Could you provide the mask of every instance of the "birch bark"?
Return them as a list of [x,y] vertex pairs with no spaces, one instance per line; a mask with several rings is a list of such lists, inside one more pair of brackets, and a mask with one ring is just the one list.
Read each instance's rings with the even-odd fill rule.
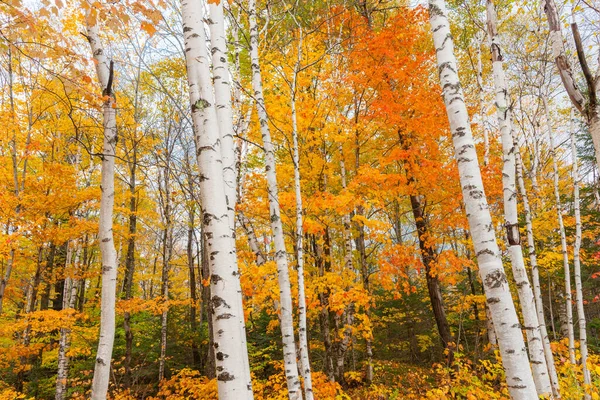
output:
[[[209,17],[208,22],[210,31],[211,49],[213,69],[213,76],[217,122],[219,128],[221,144],[221,154],[223,166],[223,173],[228,213],[229,226],[231,231],[232,249],[236,252],[235,237],[235,210],[237,202],[237,170],[236,165],[237,161],[234,142],[234,131],[232,105],[232,92],[230,71],[229,67],[224,16],[223,1],[209,2]],[[243,341],[242,348],[244,352],[243,361],[247,363],[248,359],[244,316],[242,312],[240,325],[243,330],[241,336]],[[239,296],[239,308],[243,311],[242,296]],[[237,266],[237,254],[234,254]],[[241,293],[241,285],[237,290]],[[249,364],[244,367],[249,370]]]
[[193,122],[196,139],[196,153],[200,176],[200,198],[202,204],[203,232],[209,257],[212,320],[219,399],[224,400],[253,399],[249,363],[245,359],[247,352],[243,347],[246,342],[241,303],[241,293],[233,239],[229,221],[219,128],[210,70],[209,58],[205,44],[206,39],[203,24],[203,2],[198,0],[182,0],[183,30],[186,50],[185,54]]
[[289,276],[287,252],[285,246],[280,210],[274,151],[268,120],[268,116],[265,106],[258,48],[258,30],[256,14],[256,0],[250,0],[248,4],[250,31],[250,50],[252,74],[252,85],[265,153],[265,166],[267,178],[271,225],[273,233],[275,249],[275,260],[277,264],[280,295],[280,311],[281,317],[280,322],[282,334],[285,370],[288,392],[290,400],[302,399],[302,391],[298,374],[292,310],[291,288]]
[[508,89],[506,84],[500,40],[497,30],[497,15],[493,0],[487,0],[487,28],[491,52],[497,114],[500,129],[503,153],[503,165],[502,174],[504,211],[508,250],[521,307],[528,346],[534,381],[539,396],[544,396],[552,392],[543,346],[534,296],[525,267],[521,245],[518,220],[517,193],[515,175],[515,149],[512,136],[512,126],[508,101]]
[[95,400],[105,399],[107,395],[115,331],[115,313],[117,270],[117,255],[113,238],[114,177],[117,136],[116,119],[116,101],[112,90],[113,66],[106,56],[99,37],[99,26],[97,21],[92,25],[88,14],[87,36],[95,62],[98,79],[105,99],[103,106],[103,123],[104,135],[101,172],[101,192],[99,226],[99,237],[102,267],[101,313],[99,341],[95,364],[91,398]]
[[554,190],[561,243],[561,250],[563,258],[563,263],[565,278],[565,308],[569,353],[570,362],[574,365],[576,361],[575,356],[574,331],[573,325],[572,306],[571,280],[565,229],[562,216],[562,203],[560,198],[559,185],[559,173],[555,150],[554,135],[551,123],[549,112],[547,97],[543,96],[542,98],[547,125],[553,168],[554,186]]
[[544,352],[548,369],[550,381],[552,386],[553,395],[556,399],[560,398],[559,384],[553,355],[549,340],[545,318],[543,301],[536,253],[534,239],[531,209],[524,181],[524,175],[523,166],[519,150],[516,142],[514,142],[517,180],[520,194],[522,199],[525,215],[528,250],[532,274],[533,290],[535,299],[537,315],[543,344]]
[[430,20],[437,57],[438,70],[456,155],[461,186],[472,238],[487,300],[493,318],[508,387],[511,397],[516,400],[525,399],[536,399],[537,395],[521,330],[496,241],[496,237],[484,190],[463,92],[459,80],[453,42],[446,13],[445,0],[429,0]]
[[587,366],[588,351],[587,346],[587,330],[582,288],[580,258],[580,251],[582,236],[582,228],[580,212],[579,182],[577,150],[575,141],[574,114],[572,108],[571,113],[571,120],[570,135],[573,164],[572,171],[572,175],[574,190],[574,210],[576,225],[573,262],[574,262],[574,275],[576,290],[576,299],[579,329],[580,349],[582,369],[584,379],[585,399],[590,400],[591,396],[587,389],[591,383],[591,379],[590,372]]

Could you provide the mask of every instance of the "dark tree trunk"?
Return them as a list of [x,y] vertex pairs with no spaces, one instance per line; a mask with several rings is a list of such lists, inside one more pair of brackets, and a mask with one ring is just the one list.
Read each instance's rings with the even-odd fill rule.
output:
[[54,242],[51,242],[47,259],[43,274],[43,279],[45,282],[45,288],[42,294],[40,304],[40,310],[47,310],[49,307],[51,286],[50,282],[52,278],[52,275],[54,260],[56,253],[56,246]]
[[439,279],[431,273],[431,267],[435,260],[436,256],[434,249],[426,243],[429,235],[429,231],[426,219],[424,215],[424,208],[418,196],[411,194],[410,199],[418,235],[420,251],[422,259],[426,272],[426,278],[430,300],[439,334],[444,348],[448,350],[448,361],[450,365],[453,361],[453,348],[450,346],[453,340],[445,312]]
[[[132,298],[132,294],[135,265],[135,249],[137,226],[137,213],[136,184],[136,149],[134,146],[133,153],[133,161],[130,168],[129,189],[130,193],[129,216],[128,239],[127,253],[125,265],[125,270],[123,286],[123,299],[128,300]],[[124,326],[126,345],[124,364],[125,372],[125,377],[124,382],[126,388],[131,388],[132,383],[132,374],[131,367],[134,336],[131,327],[131,315],[127,310],[124,314]]]

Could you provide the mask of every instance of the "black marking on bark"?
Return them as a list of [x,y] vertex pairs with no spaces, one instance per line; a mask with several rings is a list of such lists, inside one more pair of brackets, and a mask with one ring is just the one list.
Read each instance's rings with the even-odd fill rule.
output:
[[495,304],[500,302],[500,299],[495,297],[491,297],[493,298],[488,298],[487,301],[488,304]]
[[521,244],[520,234],[519,227],[518,223],[511,224],[507,222],[505,225],[507,236],[508,243],[512,246]]
[[99,358],[97,358],[96,361],[97,363],[102,365],[106,365],[103,359]]
[[101,240],[103,241],[101,242],[106,243],[111,241],[111,238],[105,238]]
[[217,352],[215,355],[216,359],[220,361],[223,361],[224,359],[229,357],[228,355],[221,352]]
[[223,280],[219,275],[213,274],[211,276],[211,283],[215,284]]
[[225,314],[221,314],[216,317],[217,320],[228,319],[232,317],[234,317],[234,315],[227,313],[223,313]]
[[[466,128],[461,126],[456,129],[453,134],[454,136],[463,137],[466,133]],[[461,155],[462,155],[462,153],[458,153]]]
[[211,303],[213,308],[217,308],[222,306],[229,309],[231,308],[225,301],[225,300],[218,296],[214,295],[211,299]]
[[486,275],[485,279],[485,283],[487,287],[492,288],[498,288],[502,286],[503,284],[507,283],[507,279],[505,274],[500,270],[496,270]]
[[493,256],[494,254],[495,253],[491,250],[486,248],[477,252],[476,256],[479,257],[479,256],[484,254],[488,254]]
[[185,33],[190,31],[193,29],[190,27],[184,26],[183,31]]
[[429,5],[429,10],[430,18],[433,17],[439,16],[443,17],[444,15],[443,11],[436,5],[430,2]]

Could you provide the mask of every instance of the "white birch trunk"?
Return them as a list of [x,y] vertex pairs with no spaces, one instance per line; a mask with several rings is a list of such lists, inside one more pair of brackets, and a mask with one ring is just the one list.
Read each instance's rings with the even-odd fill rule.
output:
[[484,142],[484,155],[483,164],[488,166],[489,160],[489,137],[488,132],[485,126],[485,94],[483,86],[482,71],[482,66],[481,47],[483,43],[484,39],[482,37],[482,43],[477,42],[477,81],[479,89],[479,103],[480,123],[480,127],[482,131]]
[[502,263],[494,229],[485,194],[463,92],[459,80],[453,42],[446,13],[445,0],[429,0],[430,20],[437,57],[438,70],[454,145],[463,197],[472,238],[487,300],[493,318],[508,387],[511,397],[516,400],[529,400],[538,398],[522,333]]
[[565,297],[566,319],[569,354],[570,362],[574,365],[576,361],[575,356],[574,331],[573,325],[572,306],[571,279],[565,230],[562,215],[562,204],[560,199],[559,186],[559,173],[555,149],[554,136],[549,113],[547,97],[543,96],[543,102],[545,115],[547,123],[548,134],[550,142],[550,148],[553,166],[554,186],[554,190],[560,235],[561,243],[561,250],[563,258],[563,263],[565,278]]
[[531,266],[533,289],[539,325],[543,343],[544,351],[554,398],[560,398],[559,383],[553,355],[545,321],[543,300],[541,290],[541,286],[533,233],[532,215],[524,180],[523,165],[518,147],[515,141],[515,155],[517,179],[520,194],[522,199],[525,215],[528,248],[528,252]]
[[301,372],[304,382],[304,392],[306,400],[311,400],[314,398],[313,394],[308,342],[307,335],[307,325],[304,274],[303,235],[303,208],[301,187],[300,164],[297,124],[296,99],[297,81],[300,65],[301,57],[302,35],[301,33],[298,45],[298,58],[295,69],[291,90],[291,107],[293,150],[294,174],[294,180],[296,207],[296,246],[298,285],[299,347],[300,352]]
[[503,153],[503,165],[502,174],[504,211],[508,250],[521,307],[526,334],[531,365],[536,388],[539,396],[548,395],[552,392],[540,331],[534,296],[525,267],[521,245],[518,218],[517,193],[515,175],[515,148],[513,144],[511,119],[508,104],[508,94],[499,39],[497,31],[497,16],[493,0],[487,0],[487,28],[491,52],[497,114],[501,136]]
[[287,382],[288,392],[290,400],[302,399],[302,391],[298,374],[292,310],[291,288],[289,276],[287,251],[285,245],[280,211],[274,152],[274,147],[272,142],[263,91],[258,46],[258,28],[256,18],[256,0],[250,0],[248,6],[250,33],[250,50],[252,74],[252,85],[265,153],[265,166],[267,179],[271,226],[273,233],[275,252],[275,260],[277,265],[280,296],[280,322],[282,335],[284,358],[284,368]]
[[571,109],[571,122],[570,133],[572,157],[573,161],[572,174],[574,189],[574,210],[576,225],[576,229],[573,260],[574,264],[574,273],[576,292],[576,298],[579,329],[580,349],[582,369],[584,378],[585,398],[587,400],[592,399],[587,389],[591,384],[591,379],[590,372],[587,366],[588,351],[587,346],[587,330],[585,313],[584,308],[582,284],[581,278],[580,251],[582,236],[582,228],[580,212],[579,183],[577,150],[575,140],[574,117],[573,109]]
[[[235,210],[237,202],[237,186],[238,178],[236,165],[237,161],[234,140],[234,127],[233,122],[231,78],[227,56],[228,57],[224,16],[223,1],[216,2],[209,2],[209,16],[208,23],[210,30],[211,48],[216,111],[221,141],[221,153],[229,222],[234,251],[236,250],[235,241]],[[244,356],[243,361],[248,363],[248,359],[244,316],[242,312],[240,325],[243,329],[242,335]],[[239,307],[243,311],[242,296],[239,296]],[[249,364],[244,367],[249,369]],[[241,286],[238,289],[241,294]],[[237,266],[237,253],[236,260]]]
[[115,309],[118,260],[113,238],[113,233],[114,179],[115,159],[117,139],[116,116],[116,104],[111,85],[111,73],[108,59],[100,42],[98,22],[94,26],[87,25],[87,36],[95,62],[99,82],[105,97],[103,108],[103,123],[104,135],[101,172],[101,194],[99,224],[99,233],[98,237],[101,255],[102,269],[101,308],[99,341],[95,364],[91,398],[95,400],[104,400],[107,396],[110,374],[110,369],[115,333]]
[[182,0],[183,27],[185,44],[185,53],[193,121],[196,138],[196,151],[200,177],[200,194],[202,206],[204,232],[209,256],[211,295],[210,305],[213,328],[217,379],[219,396],[221,400],[253,399],[251,380],[248,361],[244,360],[248,351],[243,348],[246,342],[245,335],[243,311],[241,307],[241,293],[233,239],[229,219],[222,158],[220,145],[221,141],[210,70],[209,58],[205,43],[205,34],[203,26],[203,2],[198,0]]

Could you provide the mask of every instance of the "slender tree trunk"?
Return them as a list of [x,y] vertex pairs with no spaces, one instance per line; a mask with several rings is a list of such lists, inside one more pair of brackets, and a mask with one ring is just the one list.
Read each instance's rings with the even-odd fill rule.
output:
[[507,238],[507,246],[518,293],[526,334],[530,359],[537,392],[539,396],[549,395],[552,391],[543,346],[534,296],[525,267],[521,245],[518,217],[517,196],[515,173],[515,147],[513,143],[511,118],[508,103],[508,88],[506,84],[502,55],[497,29],[497,19],[495,6],[493,0],[487,0],[487,25],[488,35],[491,44],[490,48],[492,59],[497,117],[501,133],[503,153],[503,165],[502,174],[505,226]]
[[290,400],[302,399],[302,391],[298,374],[298,366],[296,356],[296,348],[293,322],[291,288],[288,266],[288,258],[285,244],[280,211],[274,147],[271,136],[264,97],[258,45],[258,30],[256,12],[256,0],[250,0],[248,6],[250,26],[250,49],[252,73],[252,84],[265,152],[265,167],[267,178],[271,228],[273,233],[275,249],[275,260],[277,264],[279,288],[280,292],[280,321],[283,345],[285,371],[289,396]]
[[477,42],[477,80],[479,91],[479,101],[480,125],[483,134],[484,144],[484,153],[483,164],[488,166],[489,160],[489,151],[490,147],[489,142],[489,136],[488,131],[485,126],[486,109],[485,104],[485,93],[483,85],[483,81],[481,48],[485,39],[485,35],[482,35],[481,43]]
[[439,75],[454,145],[460,179],[468,220],[488,305],[491,311],[497,336],[509,391],[513,399],[536,399],[537,395],[520,326],[502,263],[494,229],[483,186],[468,115],[459,78],[453,43],[444,0],[429,0],[430,19],[436,53]]
[[548,131],[553,166],[554,184],[554,190],[559,228],[561,240],[561,249],[562,253],[565,278],[565,312],[567,333],[568,339],[569,357],[572,364],[576,364],[575,354],[574,331],[573,325],[572,306],[571,281],[565,230],[562,215],[562,204],[559,191],[559,173],[555,150],[554,136],[549,113],[547,98],[543,95],[543,102]]
[[[60,329],[60,336],[58,358],[58,371],[56,380],[55,399],[62,400],[66,398],[67,390],[67,383],[69,363],[69,359],[67,353],[70,347],[70,337],[71,329],[64,327]],[[77,296],[79,281],[75,279],[75,275],[79,267],[79,256],[81,249],[77,243],[74,251],[75,255],[71,274],[65,280],[63,300],[64,302],[63,309],[73,313],[75,307]],[[67,269],[71,263],[71,255],[73,251],[69,247],[67,258]]]
[[[137,226],[137,210],[136,187],[137,149],[134,145],[133,152],[133,159],[130,165],[129,190],[129,217],[127,255],[125,265],[125,273],[123,285],[123,300],[130,300],[132,297],[132,292],[135,267],[135,249]],[[124,380],[126,388],[130,388],[132,384],[132,374],[131,367],[133,347],[133,333],[131,327],[131,316],[129,311],[125,311],[123,324],[125,333],[125,341],[126,339],[124,366],[125,370],[125,375]]]
[[241,400],[253,398],[252,387],[248,361],[244,360],[247,350],[243,348],[246,342],[242,308],[240,286],[233,238],[228,215],[227,199],[222,160],[221,143],[211,76],[209,58],[205,44],[202,7],[192,0],[182,0],[183,27],[186,51],[186,63],[198,162],[203,225],[203,235],[206,241],[209,256],[212,318],[218,389],[220,400]]
[[588,351],[587,346],[587,329],[584,305],[582,283],[581,278],[580,251],[582,236],[582,228],[580,212],[579,184],[578,163],[577,151],[575,139],[574,116],[572,108],[571,113],[571,130],[570,134],[573,165],[572,172],[572,176],[574,188],[574,210],[576,226],[576,230],[574,248],[574,276],[575,280],[577,309],[579,328],[580,349],[582,369],[584,378],[585,398],[587,400],[592,399],[588,390],[591,384],[591,379],[590,372],[587,366]]
[[[171,188],[170,181],[171,173],[170,162],[171,152],[167,149],[164,170],[162,174],[163,181],[159,183],[159,189],[161,200],[164,226],[162,242],[163,247],[162,254],[161,295],[164,303],[161,318],[161,336],[160,347],[159,370],[159,381],[163,380],[165,376],[165,370],[167,343],[167,337],[169,301],[169,282],[170,266],[173,248],[172,223]],[[167,148],[169,145],[169,140],[167,136],[166,142]],[[159,172],[159,181],[162,175]]]
[[197,369],[200,369],[201,359],[197,342],[199,333],[197,316],[198,302],[198,298],[196,284],[196,278],[193,247],[194,227],[194,209],[190,207],[189,214],[189,222],[187,234],[187,248],[186,246],[189,275],[190,303],[190,329],[192,333],[192,341],[191,346],[193,366]]
[[112,90],[113,72],[112,61],[109,63],[99,39],[99,27],[97,23],[87,27],[87,36],[95,62],[98,78],[105,100],[103,106],[103,117],[104,139],[102,155],[101,180],[101,193],[99,227],[99,240],[102,259],[102,284],[100,330],[97,354],[95,360],[95,366],[91,396],[93,400],[102,400],[106,398],[108,389],[115,330],[115,314],[117,271],[117,255],[113,238],[113,211],[115,190],[114,182],[115,157],[117,140],[116,117],[116,101]]
[[311,371],[309,357],[309,346],[307,336],[307,325],[304,274],[303,234],[303,208],[301,186],[300,163],[297,122],[296,102],[297,80],[300,68],[302,41],[302,34],[301,32],[298,44],[298,53],[291,90],[291,108],[293,151],[294,175],[294,181],[296,205],[296,249],[298,289],[299,344],[301,367],[301,373],[304,380],[304,393],[306,400],[313,400],[313,395]]
[[421,201],[417,195],[410,195],[411,207],[417,230],[419,245],[421,256],[426,272],[426,278],[430,301],[436,323],[443,347],[448,350],[448,364],[452,365],[454,357],[454,351],[452,347],[453,339],[446,316],[440,285],[438,277],[433,275],[431,271],[432,264],[435,262],[435,252],[433,248],[427,244],[429,236],[429,231],[424,211],[424,207]]
[[532,215],[524,180],[523,166],[519,149],[515,140],[514,144],[517,180],[520,194],[522,199],[525,216],[529,256],[532,274],[533,289],[537,314],[547,367],[554,397],[560,399],[559,383],[553,355],[549,340],[545,318],[542,294],[534,240],[532,219]]
[[264,254],[258,241],[252,224],[242,211],[238,211],[238,220],[240,225],[245,232],[248,239],[249,244],[250,248],[255,255],[256,261],[256,265],[259,266],[263,265],[266,261]]

